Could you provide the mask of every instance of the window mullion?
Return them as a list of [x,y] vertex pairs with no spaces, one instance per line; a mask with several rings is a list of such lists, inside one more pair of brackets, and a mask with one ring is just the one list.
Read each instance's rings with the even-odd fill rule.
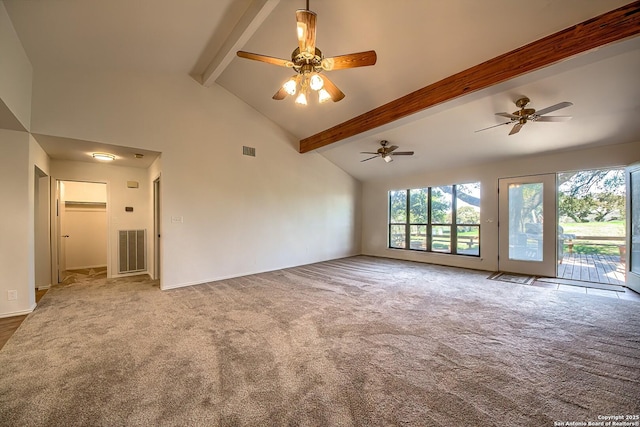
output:
[[428,252],[432,252],[432,222],[431,213],[432,209],[431,198],[431,187],[428,187],[427,190],[427,222],[426,220],[427,225],[426,229],[427,237],[426,247]]
[[406,206],[405,229],[405,249],[411,249],[410,242],[411,239],[410,234],[410,189],[406,189]]
[[457,254],[457,194],[457,186],[453,184],[452,189],[452,210],[450,231],[451,241],[451,254]]

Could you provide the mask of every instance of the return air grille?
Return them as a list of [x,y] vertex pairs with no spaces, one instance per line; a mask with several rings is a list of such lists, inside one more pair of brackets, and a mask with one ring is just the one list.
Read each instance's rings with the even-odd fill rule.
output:
[[243,146],[243,155],[256,157],[256,149],[253,147]]
[[119,273],[128,273],[144,271],[146,270],[146,230],[143,229],[139,230],[119,230]]

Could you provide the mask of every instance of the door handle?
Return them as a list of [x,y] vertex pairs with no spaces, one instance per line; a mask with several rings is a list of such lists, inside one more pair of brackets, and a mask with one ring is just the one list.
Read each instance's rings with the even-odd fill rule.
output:
[[62,235],[61,237],[67,238],[71,236],[68,235]]

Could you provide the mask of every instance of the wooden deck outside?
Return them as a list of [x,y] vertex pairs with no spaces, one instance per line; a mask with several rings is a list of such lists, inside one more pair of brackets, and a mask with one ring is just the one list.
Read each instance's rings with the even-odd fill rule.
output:
[[620,256],[604,255],[593,255],[587,254],[565,253],[561,262],[558,266],[558,270],[557,277],[559,278],[617,285],[624,285],[625,281],[625,265],[620,260]]

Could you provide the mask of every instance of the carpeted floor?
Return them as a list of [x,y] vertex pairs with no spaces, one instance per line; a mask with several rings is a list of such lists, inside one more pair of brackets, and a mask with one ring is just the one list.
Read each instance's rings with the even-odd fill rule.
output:
[[553,426],[557,423],[598,421],[599,416],[640,414],[640,306],[637,302],[549,290],[487,279],[486,272],[367,257],[355,257],[163,292],[144,276],[112,280],[90,274],[51,289],[0,352],[0,426],[86,426],[390,426]]

